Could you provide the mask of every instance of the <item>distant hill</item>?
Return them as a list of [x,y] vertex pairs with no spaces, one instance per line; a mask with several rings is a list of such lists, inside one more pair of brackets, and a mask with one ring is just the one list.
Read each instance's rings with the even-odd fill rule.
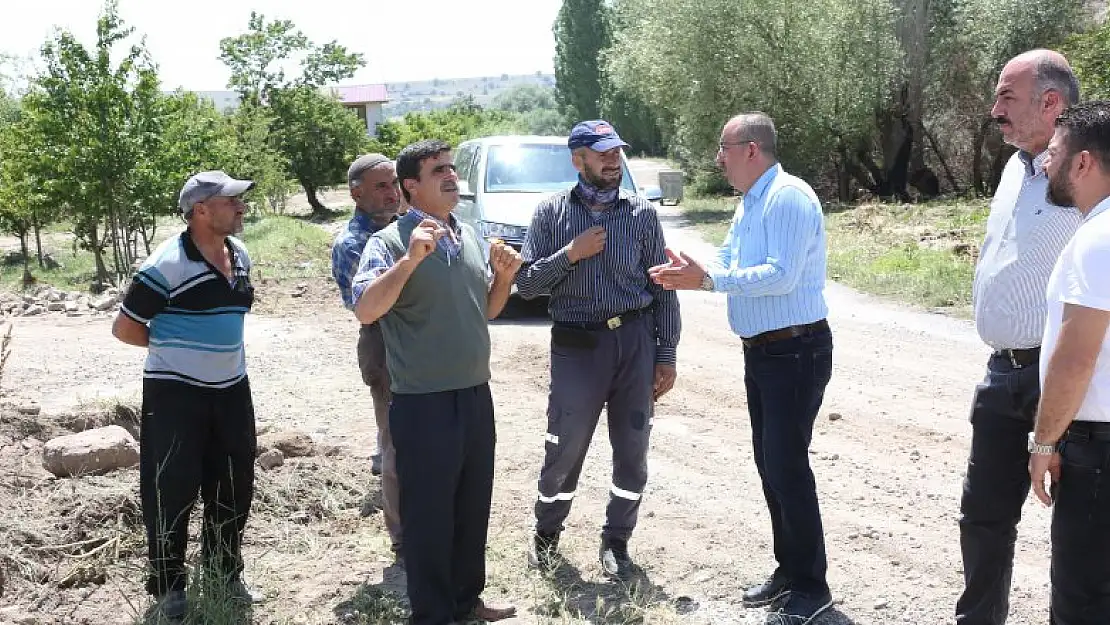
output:
[[478,105],[488,106],[497,95],[518,86],[531,85],[555,87],[555,76],[538,72],[533,74],[515,75],[508,75],[455,79],[435,79],[427,81],[415,81],[387,83],[390,100],[383,108],[385,118],[399,117],[410,111],[429,111],[448,107],[452,102],[461,97],[471,96]]

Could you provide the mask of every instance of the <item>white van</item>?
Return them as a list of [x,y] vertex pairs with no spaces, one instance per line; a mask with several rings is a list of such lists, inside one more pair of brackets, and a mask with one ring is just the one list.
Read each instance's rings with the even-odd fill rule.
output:
[[[572,187],[577,183],[578,173],[572,163],[566,137],[518,136],[494,136],[462,142],[453,152],[459,179],[460,201],[454,211],[459,219],[471,224],[484,239],[498,237],[519,251],[522,246],[535,209],[544,198]],[[663,194],[658,187],[638,188],[625,158],[622,154],[622,188],[641,195],[652,201],[660,200]]]

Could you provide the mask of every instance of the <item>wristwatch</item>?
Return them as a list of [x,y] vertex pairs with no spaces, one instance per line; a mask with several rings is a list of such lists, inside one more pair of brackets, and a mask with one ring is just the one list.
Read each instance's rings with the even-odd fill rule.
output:
[[1055,443],[1051,444],[1041,444],[1036,441],[1034,433],[1030,431],[1028,438],[1028,450],[1030,454],[1041,455],[1054,455],[1057,451],[1057,447]]
[[701,290],[706,291],[713,291],[715,285],[713,279],[707,272],[703,278],[700,287]]

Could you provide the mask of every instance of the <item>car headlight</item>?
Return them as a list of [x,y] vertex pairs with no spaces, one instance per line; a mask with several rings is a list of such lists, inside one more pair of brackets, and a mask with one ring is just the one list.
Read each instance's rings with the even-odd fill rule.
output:
[[496,222],[480,221],[482,235],[487,238],[497,238],[509,240],[524,240],[527,231],[526,227],[497,223]]

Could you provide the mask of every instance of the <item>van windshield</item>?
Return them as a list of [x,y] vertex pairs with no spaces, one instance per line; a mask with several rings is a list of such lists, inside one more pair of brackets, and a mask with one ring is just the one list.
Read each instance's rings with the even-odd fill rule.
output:
[[[578,173],[572,164],[570,150],[564,145],[529,144],[490,145],[487,156],[484,189],[487,193],[550,193],[564,190],[576,185]],[[622,162],[622,187],[634,193],[635,188],[628,171],[626,163]]]

